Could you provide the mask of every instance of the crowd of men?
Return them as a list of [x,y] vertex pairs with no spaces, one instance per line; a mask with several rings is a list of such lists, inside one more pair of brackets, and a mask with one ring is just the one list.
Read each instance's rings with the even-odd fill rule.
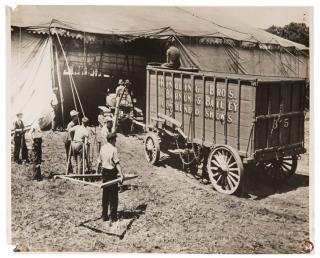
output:
[[[23,122],[23,114],[20,112],[16,114],[17,118],[13,126],[13,138],[14,148],[13,155],[14,161],[18,164],[28,164],[33,163],[33,179],[38,181],[42,180],[41,168],[42,158],[42,140],[43,132],[41,129],[42,118],[37,119],[30,127],[26,128]],[[118,155],[117,148],[115,147],[117,135],[113,129],[114,116],[111,108],[107,106],[99,106],[100,112],[98,116],[98,120],[100,128],[99,149],[100,149],[97,162],[98,164],[97,169],[102,175],[103,183],[117,178],[119,173],[122,182],[123,176]],[[64,144],[66,153],[67,167],[68,173],[73,173],[82,174],[85,168],[83,166],[84,163],[88,164],[88,148],[89,144],[88,140],[90,132],[89,125],[89,119],[86,117],[79,118],[79,112],[75,110],[70,110],[70,121],[67,126],[64,139]],[[102,217],[103,221],[110,221],[110,223],[117,220],[118,195],[118,185],[116,184],[103,189],[102,202]],[[125,88],[129,81],[125,82],[120,78],[116,91],[116,102],[119,102]],[[32,141],[32,158],[29,157],[25,134],[29,131]],[[56,112],[57,101],[54,97],[51,103],[54,113]],[[56,121],[54,117],[51,122],[52,126],[51,128],[53,132],[56,127]],[[75,170],[72,164],[72,158],[75,164]],[[110,215],[107,213],[110,207]]]
[[[110,104],[108,108],[108,97],[106,100],[106,106],[99,106],[100,112],[98,116],[98,120],[101,130],[99,142],[101,147],[99,153],[97,163],[97,171],[101,171],[103,183],[109,181],[116,179],[119,173],[123,182],[123,176],[118,155],[117,148],[115,147],[117,135],[115,132],[115,124],[117,124],[117,109],[113,113]],[[80,124],[79,112],[75,110],[70,110],[70,121],[67,126],[64,142],[67,164],[67,173],[73,173],[82,174],[85,169],[82,165],[89,164],[88,156],[89,120],[87,117],[82,117]],[[23,122],[23,115],[21,112],[16,114],[17,118],[13,126],[13,133],[14,151],[13,155],[14,161],[19,164],[26,164],[33,163],[33,180],[42,180],[41,168],[42,158],[42,136],[41,123],[42,118],[37,119],[30,127],[30,133],[32,141],[32,148],[33,156],[32,160],[29,159],[28,150],[26,143],[25,134],[27,130]],[[102,220],[111,222],[117,220],[118,195],[118,185],[117,184],[103,188],[102,203]],[[176,69],[180,67],[180,52],[171,42],[167,52],[167,62],[162,65],[163,67]],[[129,80],[124,81],[120,79],[117,86],[115,104],[118,108],[122,100],[125,90],[129,90],[131,84]],[[58,89],[54,89],[50,103],[52,108],[53,117],[51,123],[52,132],[56,130],[56,117],[58,102],[56,95]],[[75,162],[75,171],[74,171],[71,160],[73,158]],[[107,211],[110,207],[110,215]]]

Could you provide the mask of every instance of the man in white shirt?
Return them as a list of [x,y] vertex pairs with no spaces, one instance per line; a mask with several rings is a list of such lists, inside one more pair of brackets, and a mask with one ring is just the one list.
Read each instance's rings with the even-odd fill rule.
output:
[[[73,133],[73,136],[71,144],[71,148],[72,154],[74,157],[76,164],[76,169],[78,174],[83,174],[81,173],[82,169],[82,162],[85,157],[83,154],[83,148],[85,148],[88,142],[89,133],[88,129],[88,125],[89,121],[88,118],[84,117],[82,119],[82,123],[83,124],[74,126],[67,131],[72,135]],[[86,153],[86,149],[84,149],[84,153]]]
[[56,130],[56,121],[58,106],[58,100],[57,98],[58,88],[54,88],[52,93],[50,103],[54,113],[52,120],[52,129],[53,131]]
[[42,131],[40,126],[41,120],[41,118],[39,118],[31,125],[30,132],[31,137],[33,141],[32,149],[33,153],[33,179],[38,181],[42,180],[41,170],[42,156]]
[[[123,181],[123,176],[117,149],[115,146],[116,142],[117,135],[113,132],[108,134],[107,139],[107,143],[101,148],[98,160],[98,164],[102,166],[102,176],[103,182],[107,182],[112,180],[117,179],[118,171],[121,177],[121,181]],[[110,223],[117,220],[118,196],[118,185],[116,184],[103,188],[102,203],[102,221],[109,221],[108,210],[110,205],[110,219],[111,219]]]

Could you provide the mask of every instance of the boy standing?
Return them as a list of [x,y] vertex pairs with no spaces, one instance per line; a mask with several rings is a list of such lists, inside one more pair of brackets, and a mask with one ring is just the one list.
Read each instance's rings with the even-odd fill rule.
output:
[[[115,147],[116,141],[116,137],[117,137],[116,133],[112,132],[107,135],[107,143],[101,148],[98,160],[98,164],[102,166],[102,175],[103,183],[116,179],[119,171],[122,183],[123,179],[123,175],[118,156],[117,148]],[[110,223],[117,220],[118,196],[118,185],[117,184],[107,187],[103,188],[102,203],[102,220],[107,221],[110,219]],[[110,217],[108,215],[108,209],[110,205]]]
[[30,131],[31,137],[33,140],[33,144],[32,148],[33,152],[33,179],[38,181],[42,180],[41,170],[42,156],[42,131],[40,127],[41,118],[40,118],[34,122],[31,127]]

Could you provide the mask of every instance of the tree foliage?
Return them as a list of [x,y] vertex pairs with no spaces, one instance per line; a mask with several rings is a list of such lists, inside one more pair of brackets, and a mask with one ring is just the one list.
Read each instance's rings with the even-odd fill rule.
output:
[[307,27],[305,23],[295,23],[293,22],[289,24],[284,26],[285,27],[277,26],[273,25],[267,29],[265,30],[271,33],[286,39],[302,44],[306,46],[309,46],[309,27]]

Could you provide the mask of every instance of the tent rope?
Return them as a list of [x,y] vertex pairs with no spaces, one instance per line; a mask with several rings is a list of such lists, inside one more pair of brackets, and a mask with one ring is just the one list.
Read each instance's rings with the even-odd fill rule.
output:
[[[71,73],[71,71],[67,58],[66,54],[64,50],[59,36],[58,33],[56,33],[59,44],[62,51],[63,55],[64,56],[68,71],[69,78],[71,86],[71,88],[73,93],[73,89],[72,88],[74,88],[74,92],[75,92],[78,99],[82,114],[85,116],[85,114],[80,98],[76,87],[75,84],[73,77]],[[76,108],[76,101],[74,97],[74,102]]]

